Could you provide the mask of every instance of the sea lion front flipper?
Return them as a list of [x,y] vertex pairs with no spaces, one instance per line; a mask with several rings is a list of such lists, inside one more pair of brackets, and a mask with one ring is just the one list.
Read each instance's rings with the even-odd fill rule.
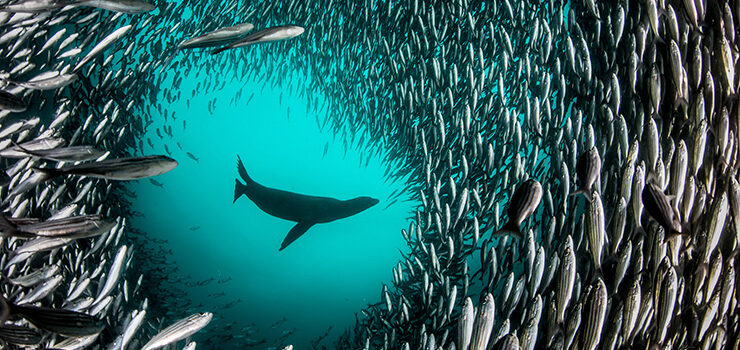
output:
[[281,251],[294,241],[305,233],[314,223],[306,222],[298,222],[289,232],[282,243],[279,251]]

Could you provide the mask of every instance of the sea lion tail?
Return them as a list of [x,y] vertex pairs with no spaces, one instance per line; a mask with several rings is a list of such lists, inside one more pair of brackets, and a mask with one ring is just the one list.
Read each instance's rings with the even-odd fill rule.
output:
[[234,202],[238,199],[241,195],[246,193],[247,187],[252,181],[247,172],[239,155],[237,155],[237,166],[238,172],[241,178],[245,182],[244,184],[239,181],[239,179],[235,179]]
[[239,156],[237,154],[237,164],[238,172],[240,176],[245,183],[249,184],[252,180],[249,176]]
[[238,179],[235,179],[235,186],[233,203],[235,203],[238,198],[246,192],[246,185],[242,184]]

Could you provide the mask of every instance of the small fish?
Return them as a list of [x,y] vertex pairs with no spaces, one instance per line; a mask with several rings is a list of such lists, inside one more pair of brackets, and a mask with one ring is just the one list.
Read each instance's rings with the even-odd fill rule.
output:
[[190,152],[186,152],[186,155],[190,158],[197,162],[198,163],[199,163],[199,159],[196,157],[191,153]]
[[650,182],[645,185],[641,195],[643,207],[651,217],[657,221],[666,231],[666,236],[673,234],[681,234],[682,229],[680,219],[675,213],[667,198],[660,188],[651,182]]
[[121,345],[121,349],[125,350],[127,345],[131,340],[141,325],[146,315],[146,310],[141,310],[134,316],[124,331],[122,335]]
[[97,55],[104,51],[108,46],[124,37],[133,26],[134,25],[128,25],[121,27],[112,32],[97,44],[71,71],[76,72],[83,66],[89,62]]
[[597,191],[593,191],[591,196],[592,200],[589,204],[586,215],[585,231],[587,232],[590,249],[594,263],[594,265],[597,270],[601,270],[601,266],[604,244],[606,236],[605,227],[605,217],[603,205]]
[[99,215],[89,215],[63,218],[36,223],[22,224],[15,224],[9,221],[4,215],[0,215],[0,229],[4,234],[12,236],[31,237],[37,236],[48,237],[80,238],[96,236],[109,231],[115,225],[115,221],[105,220]]
[[727,193],[723,191],[715,200],[709,219],[709,223],[707,231],[707,236],[706,245],[703,256],[705,264],[709,261],[719,242],[722,235],[723,235],[725,223],[729,212],[729,202]]
[[33,170],[43,175],[46,180],[65,175],[74,175],[113,180],[132,180],[150,177],[162,174],[170,171],[178,165],[178,162],[173,159],[166,156],[158,155],[156,156],[134,157],[105,160],[97,162],[84,163],[56,168],[33,168]]
[[106,153],[89,146],[74,146],[58,148],[35,150],[30,150],[20,145],[13,142],[14,146],[22,152],[26,153],[29,155],[43,159],[61,162],[70,162],[87,161],[97,159],[104,155]]
[[[28,241],[13,251],[16,256],[15,258],[19,258],[26,254],[50,250],[59,247],[64,246],[74,241],[72,238],[58,238],[40,237],[35,239]],[[10,262],[7,264],[11,264]]]
[[275,328],[281,325],[287,321],[287,319],[288,318],[284,317],[283,318],[277,321],[273,324],[272,323],[271,328]]
[[396,203],[398,199],[394,199],[388,203],[384,208],[383,210],[387,209],[391,206]]
[[489,292],[485,297],[483,304],[479,307],[473,327],[470,343],[470,349],[486,349],[494,325],[495,303],[492,295]]
[[118,280],[120,276],[123,269],[123,265],[127,254],[127,245],[122,245],[119,249],[110,268],[110,270],[106,277],[105,283],[99,293],[95,300],[94,304],[98,304],[99,302],[110,294]]
[[62,0],[25,0],[6,5],[0,7],[0,12],[23,13],[40,13],[58,9],[63,7],[72,3],[72,1]]
[[669,270],[663,278],[662,283],[657,287],[660,287],[660,299],[656,300],[656,311],[658,332],[658,336],[657,340],[662,343],[665,339],[672,318],[677,296],[678,284],[679,284],[677,274],[674,268],[670,266]]
[[35,302],[40,300],[44,298],[52,293],[61,285],[63,278],[61,275],[55,275],[45,280],[28,293],[24,295],[16,301],[19,304],[26,304]]
[[52,90],[64,87],[76,81],[78,77],[76,73],[62,73],[55,71],[43,73],[25,82],[20,82],[8,81],[8,83],[28,89],[39,90]]
[[70,337],[63,340],[53,345],[52,348],[61,350],[65,350],[84,349],[88,347],[94,343],[97,338],[98,338],[99,334],[93,334],[88,336],[76,337]]
[[48,265],[22,276],[8,279],[10,283],[20,285],[24,287],[29,287],[33,286],[54,275],[58,273],[60,268],[58,265]]
[[152,183],[155,186],[162,188],[163,186],[163,184],[159,182],[154,179],[150,178],[149,180],[151,184]]
[[604,326],[606,315],[608,300],[608,295],[604,282],[599,278],[587,298],[587,303],[588,310],[585,314],[585,319],[584,328],[581,333],[583,337],[582,342],[585,350],[595,350],[600,341]]
[[576,258],[574,250],[572,237],[569,234],[566,239],[562,254],[562,261],[560,265],[559,285],[558,285],[556,297],[557,305],[557,323],[562,324],[565,318],[565,311],[570,301],[572,294],[575,281],[576,269]]
[[[247,22],[231,26],[217,29],[185,41],[178,45],[177,50],[218,46],[226,44],[237,39],[254,28],[253,24]],[[185,128],[185,124],[183,124],[183,129]]]
[[147,2],[135,0],[83,0],[75,3],[76,6],[81,6],[92,7],[125,14],[139,14],[152,11],[156,8],[154,5]]
[[152,350],[161,348],[170,344],[189,337],[203,328],[208,325],[212,318],[212,313],[207,312],[203,313],[197,313],[178,321],[161,331],[143,346],[141,350]]
[[291,25],[284,25],[280,26],[264,29],[249,35],[226,46],[212,51],[212,54],[217,54],[226,50],[250,45],[259,43],[279,41],[293,38],[302,34],[305,30],[303,27]]
[[191,231],[195,231],[200,229],[200,226],[192,226],[194,227],[190,227],[189,230]]
[[542,197],[543,191],[540,183],[533,179],[528,179],[517,188],[512,196],[507,210],[508,220],[501,230],[496,231],[493,235],[508,234],[513,234],[522,239],[522,234],[520,228],[522,222],[537,209]]

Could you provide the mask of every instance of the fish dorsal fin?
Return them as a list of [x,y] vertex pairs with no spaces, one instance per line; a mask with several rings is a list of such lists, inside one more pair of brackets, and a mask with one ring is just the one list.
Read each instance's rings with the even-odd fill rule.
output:
[[311,222],[298,222],[289,232],[283,241],[279,250],[280,252],[284,249],[294,241],[304,234],[310,227],[315,224]]

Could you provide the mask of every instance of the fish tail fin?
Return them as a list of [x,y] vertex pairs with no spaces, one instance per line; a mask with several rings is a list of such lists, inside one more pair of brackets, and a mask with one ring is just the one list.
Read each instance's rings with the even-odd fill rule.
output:
[[63,175],[64,173],[58,169],[52,168],[43,168],[33,167],[32,170],[37,173],[41,174],[43,177],[42,181],[45,181]]
[[591,193],[586,189],[579,189],[569,194],[570,198],[571,197],[578,195],[583,195],[588,202],[590,203],[592,198],[591,197]]
[[520,229],[516,223],[512,221],[508,221],[500,230],[494,232],[491,236],[506,235],[512,235],[516,237],[522,239],[523,235]]
[[12,307],[13,305],[11,301],[7,300],[4,296],[0,295],[0,322],[5,323],[9,317],[11,312]]
[[242,195],[245,194],[247,188],[245,184],[243,184],[237,179],[235,179],[235,186],[233,203],[235,203],[238,198]]
[[5,214],[0,213],[0,231],[2,231],[3,235],[6,236],[12,236],[17,232],[17,228],[14,224],[9,221]]

